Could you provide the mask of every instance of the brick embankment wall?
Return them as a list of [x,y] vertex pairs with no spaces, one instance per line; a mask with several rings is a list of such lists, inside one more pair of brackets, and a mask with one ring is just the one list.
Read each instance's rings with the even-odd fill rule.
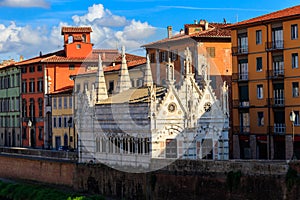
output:
[[[105,196],[117,199],[147,199],[151,200],[183,199],[201,199],[205,200],[216,199],[228,200],[251,199],[300,199],[300,181],[297,175],[297,169],[300,173],[300,162],[286,163],[285,161],[279,162],[255,161],[204,161],[178,160],[165,168],[146,173],[128,173],[116,170],[102,164],[78,164],[70,160],[57,160],[53,158],[45,158],[13,154],[11,155],[7,154],[0,154],[0,178],[20,179],[58,185],[68,186],[80,192],[85,192],[101,194]],[[152,167],[162,164],[165,160],[156,160],[152,162]],[[295,170],[291,173],[288,173],[289,165]]]
[[45,159],[14,155],[0,155],[0,177],[3,178],[34,181],[52,184],[58,185],[73,186],[74,175],[76,164],[67,161],[63,161],[52,159]]

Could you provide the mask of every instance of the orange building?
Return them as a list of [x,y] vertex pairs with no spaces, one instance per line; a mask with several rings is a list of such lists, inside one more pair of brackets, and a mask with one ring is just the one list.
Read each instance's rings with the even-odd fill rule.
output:
[[[234,158],[273,159],[291,159],[294,152],[300,159],[300,125],[299,114],[300,110],[299,91],[299,80],[300,74],[298,54],[300,53],[300,45],[298,28],[300,25],[300,5],[282,10],[237,23],[230,26],[232,39],[232,46],[233,78],[232,89],[233,111],[233,152]],[[294,123],[290,120],[290,115],[292,111],[295,115]]]
[[74,82],[70,78],[71,75],[76,75],[81,67],[92,67],[98,64],[98,54],[101,54],[104,59],[104,63],[109,63],[114,62],[119,55],[118,50],[93,50],[91,40],[90,34],[93,30],[89,27],[63,27],[61,33],[64,40],[64,49],[59,51],[43,55],[41,54],[37,57],[22,61],[15,64],[17,66],[21,69],[21,78],[22,118],[22,144],[24,147],[51,148],[53,147],[51,124],[51,113],[52,109],[49,94],[62,89],[68,86],[73,86]]
[[[185,56],[184,51],[188,46],[191,51],[193,60],[193,72],[195,72],[195,77],[197,81],[201,81],[203,78],[202,70],[201,68],[205,60],[208,60],[210,71],[211,84],[214,89],[220,88],[220,87],[226,79],[230,86],[231,76],[231,37],[230,30],[224,29],[228,24],[224,23],[209,23],[204,20],[197,21],[196,19],[194,24],[185,24],[184,28],[177,35],[172,35],[172,26],[167,26],[167,38],[147,44],[143,45],[146,49],[150,57],[152,72],[154,80],[157,84],[165,84],[165,78],[166,64],[169,58],[174,62],[176,80],[182,80],[181,74],[183,74],[183,64]],[[220,91],[216,90],[216,94],[218,95]]]

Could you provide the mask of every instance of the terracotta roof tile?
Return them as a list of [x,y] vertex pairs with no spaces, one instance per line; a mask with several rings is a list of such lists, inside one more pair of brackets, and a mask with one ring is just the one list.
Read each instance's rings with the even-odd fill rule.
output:
[[300,5],[296,5],[298,6],[291,7],[281,10],[277,11],[267,14],[250,19],[240,22],[233,24],[228,26],[228,28],[233,28],[237,26],[247,25],[251,24],[260,23],[263,21],[270,21],[284,18],[289,17],[296,16],[300,17]]
[[[217,23],[210,23],[209,26],[208,30],[206,30],[198,32],[188,35],[183,33],[184,34],[179,33],[170,38],[165,38],[161,40],[156,41],[148,44],[143,45],[142,47],[148,47],[170,42],[175,41],[184,40],[182,39],[197,38],[230,38],[231,36],[231,31],[227,29],[223,29],[229,24]],[[187,24],[184,26],[200,26],[197,24]]]
[[50,93],[51,95],[58,94],[69,94],[73,92],[73,90],[74,86],[72,85],[68,85],[70,86],[66,86],[62,88],[56,90]]
[[91,27],[62,27],[61,32],[62,36],[64,33],[87,33],[92,32],[92,31]]

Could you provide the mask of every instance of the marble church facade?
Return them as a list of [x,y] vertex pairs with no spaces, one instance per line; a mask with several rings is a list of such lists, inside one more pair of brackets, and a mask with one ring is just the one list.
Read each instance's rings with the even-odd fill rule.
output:
[[75,119],[79,142],[79,162],[90,162],[103,163],[114,167],[119,166],[149,167],[153,159],[175,160],[179,158],[184,159],[204,159],[225,160],[229,159],[229,144],[228,137],[229,121],[228,98],[228,87],[225,81],[220,87],[222,94],[218,100],[210,84],[209,75],[209,70],[204,67],[208,65],[207,60],[203,58],[203,63],[199,63],[202,67],[202,80],[200,84],[195,79],[192,67],[192,57],[189,48],[185,49],[184,64],[184,70],[180,84],[175,84],[174,65],[169,58],[166,67],[166,85],[158,85],[153,82],[149,58],[147,55],[147,63],[144,69],[143,78],[143,86],[136,88],[131,87],[130,75],[127,68],[125,51],[123,47],[122,52],[122,61],[116,93],[108,95],[100,56],[95,84],[95,88],[76,94],[77,102],[75,113]]

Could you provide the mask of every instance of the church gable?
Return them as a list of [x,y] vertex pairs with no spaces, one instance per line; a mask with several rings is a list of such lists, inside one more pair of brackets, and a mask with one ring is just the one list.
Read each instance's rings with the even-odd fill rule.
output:
[[172,86],[170,86],[162,102],[158,107],[158,117],[168,119],[177,119],[181,120],[183,119],[186,112],[186,111],[182,103],[177,94]]

